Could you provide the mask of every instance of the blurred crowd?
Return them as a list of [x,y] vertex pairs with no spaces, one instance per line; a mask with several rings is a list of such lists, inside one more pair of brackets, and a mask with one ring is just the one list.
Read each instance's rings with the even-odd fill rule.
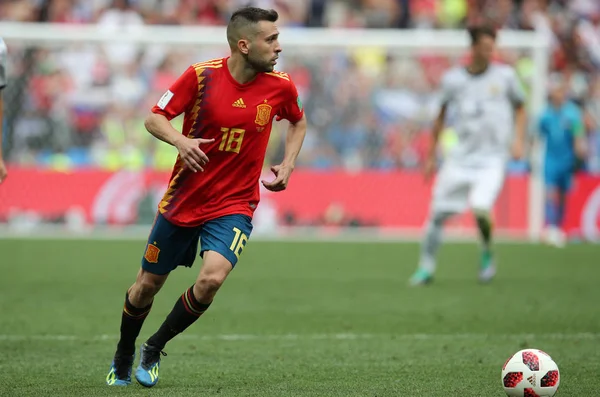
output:
[[[31,47],[9,41],[9,85],[5,91],[5,151],[11,163],[44,165],[57,168],[96,167],[107,169],[171,169],[176,150],[150,137],[143,127],[143,121],[150,108],[188,65],[201,60],[228,55],[224,37],[222,48],[141,46],[113,43]],[[589,140],[589,157],[583,166],[588,172],[600,172],[600,0],[256,0],[5,0],[0,3],[0,20],[76,24],[96,24],[105,29],[156,24],[213,26],[226,24],[233,10],[248,3],[280,11],[280,26],[412,29],[455,29],[478,23],[490,23],[500,29],[537,30],[546,33],[552,42],[551,78],[568,82],[569,96],[585,110],[586,128]],[[285,51],[279,69],[290,73],[304,102],[310,127],[299,165],[312,168],[383,169],[420,167],[429,141],[429,132],[437,107],[439,78],[446,68],[464,60],[465,53],[407,52],[394,53],[375,48],[348,49],[311,54],[296,54],[282,42]],[[531,79],[535,71],[530,51],[499,51],[497,59],[515,66],[526,89],[531,89]],[[267,161],[275,161],[282,156],[284,124],[276,124]],[[528,161],[511,163],[512,172],[528,171]],[[531,114],[532,135],[535,131],[535,114]]]

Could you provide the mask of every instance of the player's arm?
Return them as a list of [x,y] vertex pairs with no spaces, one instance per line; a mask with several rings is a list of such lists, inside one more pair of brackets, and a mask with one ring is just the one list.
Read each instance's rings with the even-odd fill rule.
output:
[[3,127],[3,108],[2,89],[0,89],[0,183],[2,183],[6,178],[8,174],[3,158],[3,148],[2,144],[3,130],[2,125]]
[[574,138],[574,148],[576,156],[581,160],[585,160],[587,156],[587,142],[586,138],[585,125],[584,121],[583,116],[578,109],[575,115],[573,130]]
[[152,113],[145,121],[145,127],[153,136],[162,141],[172,145],[178,149],[180,158],[188,168],[194,172],[203,171],[206,164],[209,160],[208,156],[200,149],[199,145],[212,142],[215,139],[192,139],[185,136],[173,128],[172,124],[164,115]]
[[283,161],[279,164],[271,167],[271,171],[275,174],[276,178],[271,182],[263,180],[261,182],[266,189],[275,192],[285,190],[287,186],[305,137],[307,128],[307,123],[301,102],[294,84],[291,82],[288,90],[289,98],[287,103],[281,111],[278,117],[280,119],[286,118],[290,123],[286,136],[285,148]]
[[307,127],[307,123],[305,115],[302,115],[301,119],[294,123],[291,123],[288,129],[286,136],[285,148],[283,161],[278,165],[271,166],[271,171],[275,174],[276,178],[271,182],[264,180],[261,181],[265,188],[275,192],[285,190],[288,184],[291,174],[295,168],[295,164],[303,143],[306,133]]
[[524,153],[527,135],[527,115],[525,103],[526,101],[526,96],[520,81],[515,71],[511,67],[509,77],[509,88],[508,93],[514,107],[515,137],[512,147],[512,154],[514,159],[521,159]]
[[445,121],[448,104],[446,101],[441,106],[437,117],[434,122],[432,133],[432,137],[430,146],[425,161],[425,176],[428,180],[434,173],[436,168],[437,160],[437,151],[439,143],[440,138],[445,126]]
[[543,110],[541,114],[539,116],[537,122],[537,131],[539,136],[544,137],[545,137],[546,133],[546,110]]
[[280,165],[294,169],[297,158],[301,149],[306,134],[307,126],[306,116],[303,114],[301,119],[295,123],[290,124],[286,136],[284,159]]
[[445,122],[447,110],[450,102],[453,99],[455,90],[454,87],[458,84],[452,83],[455,79],[453,72],[448,72],[442,77],[440,87],[440,108],[437,116],[433,124],[431,135],[431,142],[425,159],[424,168],[425,179],[429,180],[435,172],[437,164],[437,151],[441,135],[445,127]]
[[170,120],[191,108],[196,100],[198,87],[196,72],[193,67],[189,67],[169,89],[152,109],[152,113],[145,119],[145,127],[153,136],[162,141],[174,146],[178,149],[180,158],[188,168],[194,172],[201,171],[205,171],[203,167],[209,160],[205,153],[199,148],[200,144],[209,143],[214,141],[214,139],[192,139],[183,135],[172,126]]
[[527,132],[527,116],[526,109],[524,103],[515,104],[515,139],[512,150],[512,154],[515,159],[521,159],[524,154],[524,149],[526,144]]
[[3,148],[2,144],[3,132],[3,98],[2,96],[4,87],[6,86],[6,47],[1,39],[0,41],[0,183],[2,183],[6,178],[8,174],[4,161],[3,156]]

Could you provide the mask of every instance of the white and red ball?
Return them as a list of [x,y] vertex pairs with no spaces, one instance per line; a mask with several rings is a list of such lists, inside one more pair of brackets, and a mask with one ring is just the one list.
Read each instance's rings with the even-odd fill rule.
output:
[[560,380],[560,373],[557,365],[551,357],[546,353],[537,349],[524,349],[516,353],[507,360],[502,369],[501,380],[506,394],[511,397],[551,397],[555,395],[559,386]]

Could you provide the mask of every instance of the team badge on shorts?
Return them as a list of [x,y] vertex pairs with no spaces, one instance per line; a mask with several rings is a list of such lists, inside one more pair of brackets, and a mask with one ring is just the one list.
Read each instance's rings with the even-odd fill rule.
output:
[[144,257],[148,263],[158,263],[158,259],[160,251],[160,250],[156,245],[152,244],[148,244]]
[[257,106],[257,112],[256,116],[255,123],[260,126],[266,126],[270,121],[271,117],[271,113],[272,107],[266,103],[266,99],[264,103]]

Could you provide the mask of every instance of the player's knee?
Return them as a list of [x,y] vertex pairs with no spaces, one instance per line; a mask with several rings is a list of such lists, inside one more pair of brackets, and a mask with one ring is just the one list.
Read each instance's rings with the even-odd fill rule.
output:
[[138,283],[138,286],[139,294],[142,298],[147,299],[153,297],[154,297],[160,288],[160,286],[153,282],[151,281],[145,280]]
[[134,286],[132,289],[137,298],[142,301],[146,301],[153,298],[158,292],[161,288],[164,283],[166,276],[155,275],[144,271],[140,271],[137,278]]
[[446,211],[438,211],[440,212],[435,212],[430,218],[430,224],[431,226],[440,227],[450,218],[453,216],[453,213]]
[[554,202],[558,202],[560,197],[560,194],[558,189],[556,188],[549,188],[548,190],[547,188],[546,196],[549,201]]
[[197,299],[202,302],[212,299],[224,282],[226,277],[223,277],[218,274],[210,274],[200,277],[196,282],[194,288],[194,293]]
[[486,208],[480,208],[474,207],[472,210],[474,215],[476,219],[488,221],[491,217],[490,216],[490,211]]

